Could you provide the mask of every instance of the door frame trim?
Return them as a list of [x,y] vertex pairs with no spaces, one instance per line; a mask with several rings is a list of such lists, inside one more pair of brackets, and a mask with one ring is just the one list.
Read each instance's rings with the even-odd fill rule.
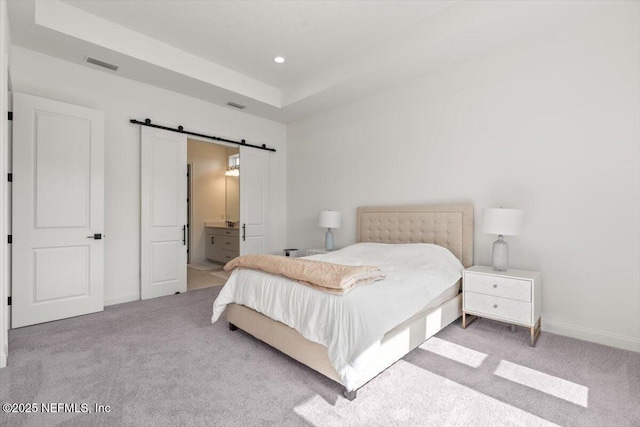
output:
[[187,161],[187,264],[191,263],[192,248],[193,212],[193,162]]
[[[1,268],[0,277],[0,369],[7,366],[9,356],[8,341],[8,332],[10,325],[10,308],[8,304],[8,296],[11,292],[10,264],[10,256],[11,250],[4,237],[10,233],[11,197],[10,185],[5,179],[7,172],[11,171],[11,161],[9,156],[11,140],[9,131],[12,127],[7,119],[11,107],[12,95],[9,91],[9,86],[11,79],[9,72],[10,55],[6,48],[11,40],[9,31],[3,27],[0,34],[0,160],[0,199],[0,235],[3,240],[0,244],[0,264]],[[0,4],[0,22],[4,23],[8,22],[8,16],[7,3],[3,0]]]

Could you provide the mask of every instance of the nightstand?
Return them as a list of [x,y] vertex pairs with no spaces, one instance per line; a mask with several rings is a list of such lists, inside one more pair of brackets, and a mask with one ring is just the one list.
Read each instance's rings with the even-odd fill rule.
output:
[[318,248],[314,249],[307,249],[306,252],[306,256],[308,256],[320,254],[326,254],[328,251],[326,249],[322,248]]
[[490,266],[474,266],[463,271],[463,316],[462,327],[465,328],[478,317],[483,317],[508,323],[512,325],[512,331],[516,330],[513,324],[530,328],[531,338],[530,346],[535,346],[540,334],[541,310],[541,273],[530,271],[510,269],[504,272],[494,271]]

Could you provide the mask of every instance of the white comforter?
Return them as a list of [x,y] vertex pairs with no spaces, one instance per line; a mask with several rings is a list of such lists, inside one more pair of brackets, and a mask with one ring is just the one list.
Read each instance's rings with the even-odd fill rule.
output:
[[372,265],[380,267],[387,275],[385,279],[357,288],[345,295],[332,295],[297,283],[288,279],[253,270],[239,269],[232,273],[213,305],[212,323],[219,319],[228,303],[241,304],[295,329],[310,341],[319,343],[327,347],[329,358],[347,390],[353,390],[359,378],[380,345],[380,341],[386,332],[413,316],[457,282],[461,277],[463,266],[453,254],[443,247],[427,244],[397,244],[359,243],[334,252],[313,256],[308,258],[346,265]]

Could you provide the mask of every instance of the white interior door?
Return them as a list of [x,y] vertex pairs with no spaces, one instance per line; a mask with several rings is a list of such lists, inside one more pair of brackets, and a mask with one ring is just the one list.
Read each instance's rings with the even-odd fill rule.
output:
[[187,292],[187,248],[186,244],[187,184],[187,135],[143,126],[141,130],[141,298],[146,299],[173,294],[177,292]]
[[267,252],[268,196],[269,181],[268,166],[268,152],[240,146],[240,223],[241,227],[240,254],[261,254]]
[[13,93],[13,197],[12,216],[13,220],[12,271],[12,327],[18,327],[75,316],[103,310],[104,296],[104,244],[102,238],[104,222],[104,117],[102,112],[20,93]]

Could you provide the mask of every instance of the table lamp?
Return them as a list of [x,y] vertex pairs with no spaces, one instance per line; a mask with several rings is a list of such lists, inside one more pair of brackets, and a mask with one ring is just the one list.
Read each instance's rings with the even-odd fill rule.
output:
[[498,234],[498,239],[493,243],[492,256],[492,262],[493,270],[498,271],[507,271],[509,262],[508,259],[508,245],[502,236],[507,235],[517,235],[521,232],[523,211],[516,209],[494,208],[483,208],[483,232],[487,234]]
[[341,212],[326,210],[320,212],[318,226],[328,229],[325,235],[325,248],[328,252],[334,250],[334,240],[333,235],[332,228],[340,228],[341,222]]

